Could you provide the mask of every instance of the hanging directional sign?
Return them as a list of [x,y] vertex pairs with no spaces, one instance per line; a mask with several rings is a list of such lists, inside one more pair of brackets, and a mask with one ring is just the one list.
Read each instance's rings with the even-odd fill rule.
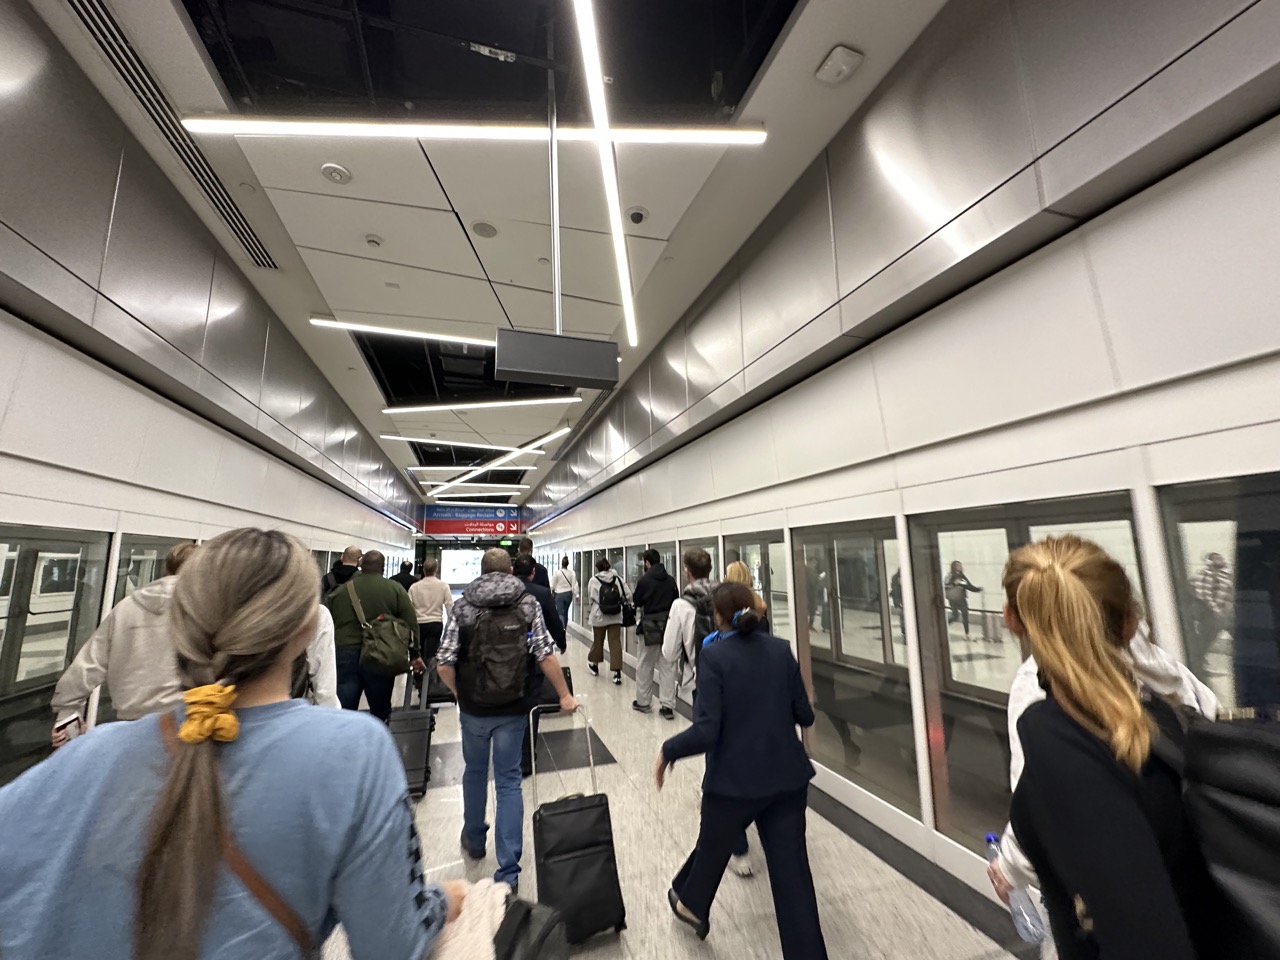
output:
[[516,506],[496,507],[467,507],[440,505],[427,505],[419,522],[421,532],[428,535],[459,536],[506,536],[521,533],[520,508]]

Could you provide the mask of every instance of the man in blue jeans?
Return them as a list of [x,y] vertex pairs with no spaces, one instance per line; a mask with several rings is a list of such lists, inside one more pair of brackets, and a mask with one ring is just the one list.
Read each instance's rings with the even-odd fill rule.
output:
[[525,583],[513,576],[511,557],[498,547],[484,552],[480,576],[465,588],[446,627],[438,653],[439,676],[458,699],[464,764],[464,823],[461,841],[464,852],[475,861],[484,858],[488,827],[485,816],[491,753],[496,796],[495,839],[498,867],[494,879],[517,890],[523,837],[523,798],[521,788],[521,754],[529,711],[545,700],[543,683],[549,683],[558,697],[561,710],[572,713],[578,706],[568,689],[537,599],[526,592]]

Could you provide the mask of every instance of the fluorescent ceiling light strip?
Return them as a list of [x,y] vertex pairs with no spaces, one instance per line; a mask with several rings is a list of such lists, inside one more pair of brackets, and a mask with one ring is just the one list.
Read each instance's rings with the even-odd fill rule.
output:
[[[501,483],[479,482],[455,482],[453,485],[477,488],[484,488],[502,490],[529,489],[530,485],[521,483]],[[443,486],[445,481],[426,481],[425,483],[430,486]]]
[[473,345],[489,348],[496,348],[496,342],[491,339],[475,338],[399,328],[384,327],[375,325],[356,323],[321,317],[311,317],[310,322],[313,326],[340,329],[348,331],[425,340]]
[[[188,117],[181,122],[190,133],[228,135],[491,141],[548,142],[549,127],[538,125],[433,124],[329,120],[252,119],[235,115]],[[698,128],[626,127],[609,129],[603,134],[595,128],[557,126],[556,139],[565,142],[592,142],[604,137],[612,143],[652,144],[759,145],[766,141],[767,133],[763,128]]]
[[506,454],[454,480],[450,481],[431,493],[436,497],[450,488],[471,480],[516,458],[522,453],[529,452],[570,432],[571,427],[565,426],[542,437],[527,446]]
[[481,449],[498,451],[528,453],[535,455],[543,455],[547,451],[480,443],[456,441],[433,438],[383,434],[379,438],[386,440],[396,440],[405,442],[452,447]]
[[387,415],[442,412],[471,409],[484,409],[527,406],[534,406],[578,403],[583,401],[581,396],[564,396],[502,401],[484,401],[416,406],[384,408],[382,412]]
[[519,491],[494,492],[476,491],[469,492],[449,493],[442,494],[437,497],[433,494],[427,494],[434,499],[442,502],[451,500],[457,498],[475,498],[479,497],[500,498],[510,498],[518,495]]
[[638,344],[638,338],[626,239],[622,224],[622,214],[613,142],[611,138],[604,84],[604,77],[592,0],[573,0],[594,127],[598,136],[598,149],[610,226],[613,239],[614,253],[628,342],[634,349]]
[[[459,473],[475,468],[471,465],[464,465],[460,466],[413,466],[406,468],[410,472],[454,472]],[[532,471],[540,469],[537,465],[522,465],[512,464],[501,468],[512,471]]]

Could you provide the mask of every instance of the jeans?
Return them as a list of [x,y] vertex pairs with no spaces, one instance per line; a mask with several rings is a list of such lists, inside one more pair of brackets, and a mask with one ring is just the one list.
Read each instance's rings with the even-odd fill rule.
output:
[[674,709],[675,695],[674,665],[662,656],[662,644],[641,646],[636,672],[636,702],[643,707],[650,706],[656,685],[661,707]]
[[740,798],[703,794],[699,843],[671,884],[682,904],[699,919],[706,919],[738,836],[753,820],[757,825],[766,859],[784,960],[826,960],[827,954],[821,928],[805,838],[808,787],[797,792],[761,798]]
[[367,700],[371,714],[385,723],[389,720],[395,678],[385,674],[368,670],[360,665],[360,648],[345,647],[336,649],[337,694],[343,709],[358,710],[362,693]]
[[485,821],[491,749],[496,799],[495,824],[495,841],[498,869],[493,876],[496,882],[514,884],[518,882],[523,838],[523,798],[521,786],[521,756],[528,720],[527,716],[482,717],[460,712],[464,766],[463,783],[464,824],[463,834],[469,848],[474,851],[484,850],[488,825]]
[[572,591],[557,592],[553,595],[556,608],[562,623],[566,625],[569,623],[568,616],[573,599],[573,595]]

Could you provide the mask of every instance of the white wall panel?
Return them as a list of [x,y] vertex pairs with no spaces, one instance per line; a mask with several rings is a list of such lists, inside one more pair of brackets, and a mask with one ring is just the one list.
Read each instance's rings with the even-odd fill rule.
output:
[[145,428],[141,452],[132,478],[139,484],[172,491],[186,496],[200,498],[207,497],[217,470],[223,439],[215,429],[193,422],[189,416],[167,405],[155,404],[151,409]]
[[29,342],[26,338],[19,335],[16,329],[0,321],[0,428],[3,427],[4,414],[17,382],[18,374],[27,353]]
[[892,449],[906,449],[1094,399],[1114,390],[1115,382],[1080,242],[1070,236],[916,320],[872,347],[889,442]]
[[773,447],[772,433],[773,424],[766,409],[758,407],[732,421],[723,428],[708,435],[708,452],[717,497],[724,497],[776,483],[778,479],[777,459],[767,454]]
[[1161,485],[1212,479],[1223,475],[1223,465],[1228,464],[1231,476],[1280,471],[1280,419],[1272,422],[1212,433],[1185,437],[1153,445],[1146,450],[1152,484]]
[[884,455],[888,452],[871,353],[864,351],[834,365],[806,381],[804,391],[787,391],[764,406],[772,419],[774,452],[779,479],[787,480],[822,472]]
[[1273,122],[1247,135],[1091,224],[1084,232],[1124,386],[1135,387],[1280,349],[1280,323],[1276,323],[1276,305],[1280,298],[1280,196],[1280,125]]
[[668,469],[673,507],[678,508],[685,507],[715,499],[715,489],[711,463],[710,446],[702,442],[695,442],[671,455]]

